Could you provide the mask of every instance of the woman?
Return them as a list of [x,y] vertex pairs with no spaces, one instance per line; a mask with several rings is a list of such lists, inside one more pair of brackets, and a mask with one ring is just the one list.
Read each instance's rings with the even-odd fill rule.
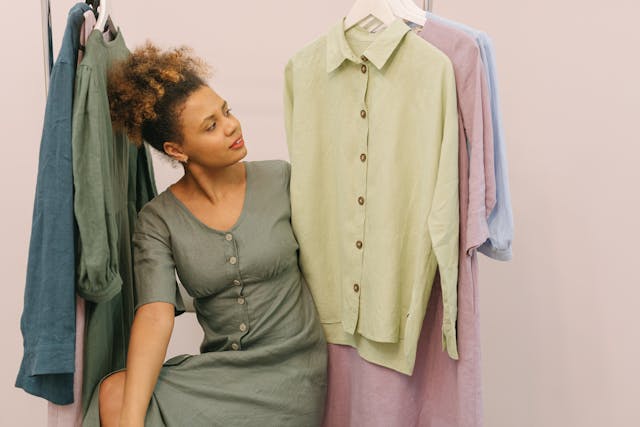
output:
[[[282,161],[241,162],[247,153],[241,127],[225,101],[205,83],[206,66],[185,49],[161,52],[150,43],[134,52],[127,61],[114,67],[109,76],[109,95],[114,126],[125,130],[135,142],[144,140],[184,166],[184,176],[140,210],[133,241],[137,300],[126,369],[112,374],[102,381],[85,418],[85,425],[119,426],[315,426],[321,423],[326,387],[326,344],[312,300],[298,266],[297,244],[290,225],[289,164]],[[175,280],[176,270],[187,292],[194,297],[195,312],[204,332],[200,355],[180,355],[163,363],[176,315],[185,310]]]

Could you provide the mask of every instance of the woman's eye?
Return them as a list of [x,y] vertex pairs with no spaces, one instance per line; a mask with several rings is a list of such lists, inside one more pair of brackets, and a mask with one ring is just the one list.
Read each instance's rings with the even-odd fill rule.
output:
[[225,116],[226,116],[228,117],[231,113],[232,109],[228,109],[225,114]]
[[216,125],[215,121],[207,130],[211,131],[215,130],[216,126]]

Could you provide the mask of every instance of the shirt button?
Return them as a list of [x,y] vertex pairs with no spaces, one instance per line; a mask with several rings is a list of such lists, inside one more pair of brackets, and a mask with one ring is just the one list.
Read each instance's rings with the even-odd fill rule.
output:
[[367,71],[367,66],[363,64],[361,67],[361,69],[362,73],[366,73]]
[[366,112],[365,110],[361,110],[360,115],[363,119],[366,118],[367,113]]
[[356,247],[359,249],[361,249],[363,246],[363,242],[361,241],[357,241],[356,243]]
[[247,329],[247,327],[245,323],[241,323],[243,324],[240,324],[239,328],[241,332],[245,332]]
[[229,262],[230,264],[235,265],[237,262],[237,258],[235,257],[231,257],[229,260]]
[[354,292],[358,293],[359,291],[359,286],[358,284],[354,284],[353,286]]
[[364,55],[363,55],[360,57],[363,62],[367,62],[368,60],[368,58]]
[[242,283],[238,280],[234,280],[233,283],[234,286],[240,286],[241,284]]
[[238,298],[237,299],[237,303],[241,305],[245,304],[245,298],[241,297],[240,297]]
[[235,351],[239,350],[239,345],[235,342],[234,341],[231,345],[231,348]]
[[226,234],[225,237],[225,238],[227,241],[231,241],[233,238],[234,237],[230,234]]
[[367,158],[366,154],[362,153],[360,156],[360,160],[363,162],[365,162]]
[[360,205],[364,205],[365,201],[364,197],[358,197],[358,202]]

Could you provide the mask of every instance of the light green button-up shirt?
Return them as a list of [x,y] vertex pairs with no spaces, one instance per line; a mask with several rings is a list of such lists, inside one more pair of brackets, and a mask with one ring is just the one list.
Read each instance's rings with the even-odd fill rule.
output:
[[436,270],[440,271],[444,303],[443,344],[452,358],[457,358],[456,333],[459,212],[458,207],[458,120],[454,71],[450,60],[440,51],[417,36],[400,19],[381,32],[372,35],[357,26],[345,32],[342,21],[327,34],[301,50],[288,63],[285,74],[285,116],[288,144],[292,166],[291,191],[293,227],[300,246],[300,264],[313,295],[328,342],[355,346],[362,358],[407,374],[413,371],[417,344]]

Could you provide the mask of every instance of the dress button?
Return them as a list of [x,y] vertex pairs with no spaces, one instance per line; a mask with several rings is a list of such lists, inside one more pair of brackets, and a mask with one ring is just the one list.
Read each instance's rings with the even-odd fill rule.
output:
[[358,284],[354,284],[353,286],[354,292],[358,293],[359,291],[359,286]]
[[361,67],[361,69],[362,73],[366,73],[367,71],[367,66],[363,64]]
[[364,109],[362,111],[361,109],[360,115],[363,119],[366,118],[367,113],[366,112]]
[[358,197],[358,202],[360,205],[364,205],[365,201],[364,197]]
[[237,262],[237,258],[233,256],[231,258],[230,256],[229,262],[230,264],[235,265]]
[[364,55],[363,55],[360,57],[363,62],[367,62],[368,60],[368,58]]
[[247,327],[245,323],[241,323],[243,324],[240,324],[239,328],[241,332],[245,332],[247,329]]
[[233,238],[232,234],[227,234],[226,233],[225,238],[227,241],[231,241]]
[[235,342],[234,341],[231,345],[231,348],[235,351],[239,350],[239,345]]
[[241,297],[240,297],[238,298],[237,299],[237,303],[241,305],[245,304],[245,298]]
[[366,154],[362,153],[360,156],[360,160],[363,162],[365,162],[367,158]]
[[357,241],[356,243],[356,247],[359,249],[361,249],[363,246],[363,242],[361,241]]
[[234,280],[233,283],[234,286],[240,286],[241,284],[242,283],[238,280]]

